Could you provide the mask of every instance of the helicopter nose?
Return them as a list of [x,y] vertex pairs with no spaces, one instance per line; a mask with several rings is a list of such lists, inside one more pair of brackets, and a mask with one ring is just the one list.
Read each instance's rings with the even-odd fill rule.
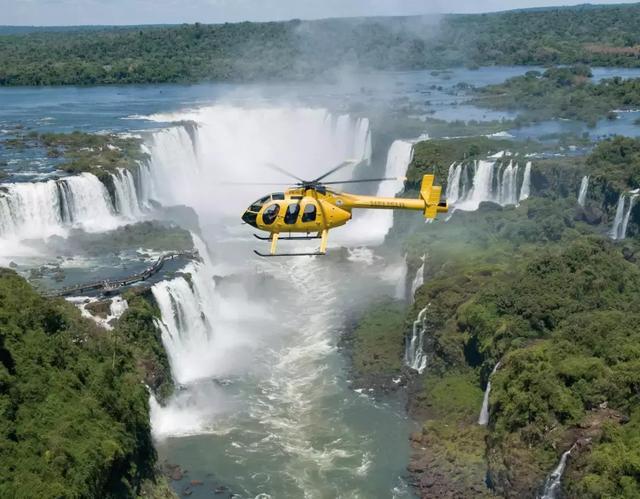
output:
[[248,210],[247,210],[241,217],[244,222],[256,228],[257,228],[257,213],[252,212]]

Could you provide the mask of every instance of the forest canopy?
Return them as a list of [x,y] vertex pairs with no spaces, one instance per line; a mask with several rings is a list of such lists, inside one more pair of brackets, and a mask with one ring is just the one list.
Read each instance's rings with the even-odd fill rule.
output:
[[504,64],[544,65],[582,63],[603,66],[640,67],[640,4],[607,6],[586,6],[512,11],[493,14],[340,19],[211,25],[149,26],[22,30],[0,29],[0,85],[80,85],[128,83],[190,82],[208,80],[255,80],[279,78],[307,78],[342,67],[388,70],[399,70]]

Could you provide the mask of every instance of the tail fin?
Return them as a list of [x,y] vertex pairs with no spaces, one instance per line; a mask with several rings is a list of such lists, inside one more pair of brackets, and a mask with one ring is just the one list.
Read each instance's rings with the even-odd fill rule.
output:
[[442,186],[433,186],[434,180],[434,175],[428,174],[423,176],[420,191],[420,196],[425,202],[425,208],[424,215],[426,219],[434,219],[437,213],[444,213],[448,212],[448,206],[446,201],[440,203],[441,192]]

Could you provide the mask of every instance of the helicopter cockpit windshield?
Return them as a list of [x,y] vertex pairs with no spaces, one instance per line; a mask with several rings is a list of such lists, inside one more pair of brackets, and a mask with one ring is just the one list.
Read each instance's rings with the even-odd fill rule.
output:
[[242,215],[242,220],[251,226],[256,227],[257,219],[257,215],[266,203],[272,200],[284,200],[285,198],[284,193],[280,192],[281,193],[274,193],[263,197],[259,199],[250,205],[249,209]]
[[266,195],[268,196],[263,197],[251,204],[249,211],[255,212],[259,212],[261,207],[267,202],[271,199],[271,195]]

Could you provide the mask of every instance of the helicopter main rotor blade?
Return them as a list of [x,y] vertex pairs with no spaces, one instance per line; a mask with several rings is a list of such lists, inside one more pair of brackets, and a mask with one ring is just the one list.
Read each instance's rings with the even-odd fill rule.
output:
[[356,166],[360,164],[361,163],[356,160],[348,160],[341,163],[324,174],[315,179],[310,182],[314,182],[312,183],[318,182],[323,179],[341,169],[351,165]]
[[272,163],[265,163],[266,166],[285,175],[304,183],[305,181],[299,177],[276,165]]
[[291,183],[283,182],[221,182],[217,185],[224,185],[247,186],[287,186]]
[[353,180],[337,181],[327,182],[323,182],[322,185],[342,184],[357,183],[375,182],[390,181],[394,181],[405,180],[405,177],[389,177],[385,178],[367,179]]

